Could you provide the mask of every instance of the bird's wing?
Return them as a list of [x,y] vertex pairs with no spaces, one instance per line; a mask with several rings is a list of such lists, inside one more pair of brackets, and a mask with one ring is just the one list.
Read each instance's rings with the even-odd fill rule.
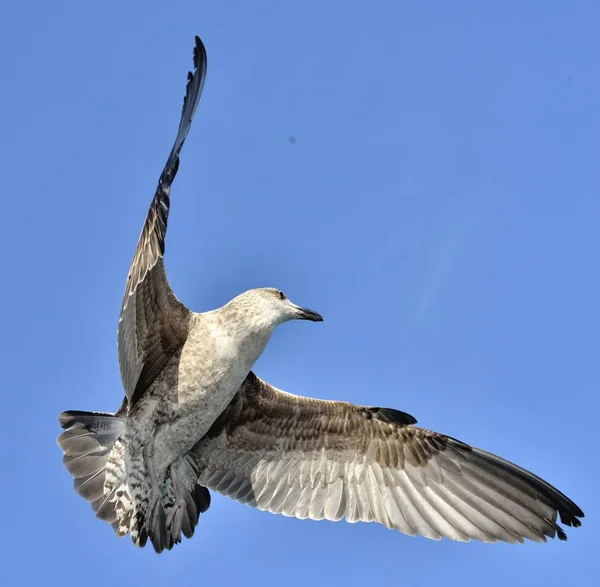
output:
[[410,535],[418,534],[434,539],[522,542],[526,538],[539,542],[555,536],[565,540],[566,535],[556,522],[558,513],[563,524],[577,527],[584,513],[563,494],[535,475],[505,460],[444,435],[413,426],[416,420],[407,414],[392,409],[363,407],[341,402],[316,400],[292,395],[277,389],[250,373],[230,405],[191,452],[200,473],[199,484],[262,510],[299,518],[376,522]]
[[126,395],[131,406],[151,384],[170,359],[181,347],[186,339],[191,313],[174,295],[166,277],[163,260],[165,238],[170,202],[170,188],[179,166],[179,155],[187,135],[202,92],[206,74],[207,62],[205,49],[200,39],[196,36],[194,52],[194,72],[188,73],[188,82],[177,136],[160,178],[141,233],[129,272],[118,328],[118,345],[121,376]]

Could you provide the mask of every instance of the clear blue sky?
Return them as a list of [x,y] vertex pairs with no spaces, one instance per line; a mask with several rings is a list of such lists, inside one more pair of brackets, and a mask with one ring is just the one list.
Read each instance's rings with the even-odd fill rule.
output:
[[[597,450],[600,301],[600,79],[597,1],[451,2],[416,0],[401,2],[302,1],[38,2],[8,4],[3,11],[0,111],[3,208],[2,365],[3,410],[1,584],[70,586],[255,584],[290,587],[328,584],[445,585],[599,585],[599,459]],[[195,311],[211,309],[251,286],[275,286],[324,315],[324,324],[292,323],[280,328],[256,368],[271,383],[296,393],[394,407],[416,415],[420,423],[516,461],[559,487],[586,511],[583,528],[569,531],[569,542],[522,546],[440,543],[402,535],[374,525],[298,521],[259,512],[216,495],[193,539],[160,556],[115,537],[72,490],[57,444],[57,414],[64,409],[115,410],[122,398],[116,351],[117,320],[126,274],[143,219],[176,130],[195,33],[204,39],[209,55],[208,79],[173,191],[166,264],[175,292]]]

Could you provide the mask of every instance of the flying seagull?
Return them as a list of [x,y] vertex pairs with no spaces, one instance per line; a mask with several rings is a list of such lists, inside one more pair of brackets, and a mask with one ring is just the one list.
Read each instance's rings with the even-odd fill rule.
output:
[[120,537],[129,533],[134,544],[142,548],[149,539],[157,553],[193,535],[199,516],[210,507],[210,489],[259,509],[298,518],[376,522],[406,534],[463,541],[505,542],[546,541],[547,537],[567,539],[559,523],[578,528],[583,511],[552,485],[513,463],[442,434],[417,427],[415,417],[397,410],[306,398],[281,391],[257,377],[251,370],[278,324],[297,319],[322,321],[320,314],[293,304],[282,291],[272,288],[249,290],[215,311],[195,314],[176,298],[166,278],[163,261],[171,185],[179,165],[179,157],[203,88],[207,61],[203,43],[195,37],[194,72],[189,74],[179,129],[146,218],[129,273],[118,328],[119,361],[125,397],[117,413],[67,411],[60,415],[61,434],[57,440],[64,453],[63,463],[74,478],[75,490],[90,503],[97,517],[110,523]]
[[60,423],[66,430],[58,440],[65,453],[64,463],[74,477],[77,491],[92,503],[98,517],[113,524],[118,535],[130,534],[135,544],[142,547],[149,537],[157,552],[180,540],[180,533],[191,534],[199,513],[207,509],[209,502],[208,490],[198,486],[187,453],[205,434],[231,401],[278,325],[294,319],[321,321],[319,313],[295,305],[278,289],[270,288],[251,290],[241,294],[219,309],[201,314],[193,313],[174,296],[166,277],[163,262],[164,244],[169,208],[169,192],[179,165],[179,157],[203,88],[207,63],[204,45],[197,37],[194,52],[194,72],[189,74],[179,129],[146,218],[129,272],[118,328],[118,346],[121,375],[126,398],[121,410],[116,415],[67,412],[61,415]]

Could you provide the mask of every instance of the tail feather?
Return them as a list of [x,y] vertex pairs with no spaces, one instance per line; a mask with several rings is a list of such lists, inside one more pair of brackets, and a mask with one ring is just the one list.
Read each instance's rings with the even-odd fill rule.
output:
[[63,463],[73,478],[75,491],[89,503],[99,519],[111,524],[117,535],[122,536],[130,533],[135,546],[143,547],[149,540],[156,551],[169,550],[184,537],[192,538],[200,515],[210,507],[210,494],[208,489],[198,484],[198,473],[190,457],[185,457],[176,469],[176,489],[170,477],[166,478],[160,489],[161,501],[155,514],[147,511],[149,503],[147,492],[138,486],[131,486],[125,469],[126,437],[126,420],[118,414],[75,411],[68,411],[60,415],[59,422],[64,430],[58,438],[58,443],[64,453]]
[[96,514],[97,518],[113,525],[118,521],[117,510],[116,512],[115,504],[112,499],[114,494],[112,492],[107,495],[102,495],[99,499],[94,501],[91,505]]
[[104,479],[105,477],[103,469],[97,472],[87,477],[76,479],[74,479],[74,487],[76,492],[88,502],[94,502],[104,495]]
[[64,431],[56,440],[64,453],[63,463],[74,479],[74,487],[76,492],[91,504],[98,516],[110,522],[117,518],[113,515],[98,515],[100,509],[106,502],[104,494],[104,486],[108,459],[113,447],[121,435],[125,432],[126,424],[125,420],[113,414],[78,411],[68,411],[62,413],[59,418],[59,422]]
[[57,440],[66,457],[79,457],[96,453],[107,453],[125,430],[126,424],[122,418],[110,413],[75,411],[66,411],[59,416],[59,423],[64,432],[60,434]]
[[102,451],[104,452],[87,453],[76,456],[68,456],[66,454],[63,458],[63,463],[67,469],[76,480],[83,478],[89,477],[103,470],[107,460],[109,451]]

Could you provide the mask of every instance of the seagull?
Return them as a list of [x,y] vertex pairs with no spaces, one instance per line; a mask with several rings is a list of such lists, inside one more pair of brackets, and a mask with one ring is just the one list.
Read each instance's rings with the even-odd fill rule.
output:
[[461,541],[546,542],[548,537],[566,540],[565,526],[580,527],[583,511],[563,493],[534,474],[502,458],[448,436],[416,426],[416,418],[399,410],[316,399],[290,394],[260,379],[252,370],[277,326],[292,320],[323,321],[318,313],[292,303],[279,288],[250,289],[216,310],[195,314],[176,298],[167,280],[163,262],[171,186],[179,167],[179,158],[204,86],[208,61],[203,43],[195,37],[194,71],[189,73],[179,129],[148,212],[129,272],[118,327],[118,356],[125,397],[117,412],[65,411],[58,418],[63,431],[58,438],[65,466],[74,479],[75,491],[90,503],[98,518],[111,524],[118,536],[130,535],[135,546],[144,547],[149,540],[157,554],[193,535],[201,514],[209,510],[211,490],[264,511],[304,519],[378,523],[412,536]]
[[180,154],[203,88],[207,65],[206,50],[197,36],[194,51],[194,73],[190,72],[177,136],[160,178],[141,233],[129,273],[118,328],[118,354],[126,402],[116,415],[67,412],[60,416],[60,423],[66,430],[58,440],[65,454],[64,464],[74,477],[76,490],[91,502],[97,516],[113,524],[118,536],[130,533],[134,544],[142,547],[149,537],[157,553],[181,540],[181,532],[190,536],[199,514],[208,507],[210,498],[207,489],[197,486],[197,477],[192,471],[187,453],[205,434],[234,397],[278,325],[291,320],[323,321],[319,313],[294,305],[280,289],[266,288],[247,291],[216,310],[199,314],[192,312],[175,297],[167,280],[163,263],[164,245],[170,202],[170,188],[178,170]]

